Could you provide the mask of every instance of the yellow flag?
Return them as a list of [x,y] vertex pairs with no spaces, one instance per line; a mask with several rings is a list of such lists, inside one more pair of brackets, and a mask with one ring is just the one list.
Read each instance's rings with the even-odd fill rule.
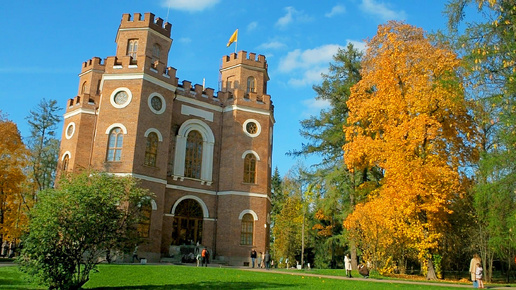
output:
[[227,48],[228,47],[234,42],[237,42],[238,34],[238,30],[237,28],[230,38],[227,44]]

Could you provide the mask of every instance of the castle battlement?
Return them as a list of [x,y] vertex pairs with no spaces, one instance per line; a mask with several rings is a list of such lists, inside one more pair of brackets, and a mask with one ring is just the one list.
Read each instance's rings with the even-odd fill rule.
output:
[[172,25],[168,22],[164,23],[162,18],[158,18],[154,19],[155,15],[152,13],[145,13],[143,19],[141,13],[134,13],[134,19],[131,19],[131,14],[123,14],[120,26],[120,29],[124,29],[139,28],[148,27],[154,30],[159,32],[169,38],[171,34],[171,29]]
[[194,98],[198,100],[203,100],[209,103],[215,102],[218,104],[226,98],[222,99],[221,100],[220,96],[215,95],[214,92],[215,92],[213,88],[203,88],[203,86],[199,84],[192,85],[191,81],[183,80],[181,84],[177,86],[181,89],[177,91],[177,93],[186,97]]
[[239,64],[244,64],[265,69],[267,69],[267,64],[266,59],[264,55],[258,55],[258,58],[256,58],[256,53],[249,53],[249,57],[246,51],[240,51],[237,53],[232,53],[223,57],[222,60],[222,67],[225,68],[233,66]]
[[89,70],[104,70],[105,66],[102,62],[102,59],[98,57],[93,57],[87,61],[83,62],[81,73],[82,73]]

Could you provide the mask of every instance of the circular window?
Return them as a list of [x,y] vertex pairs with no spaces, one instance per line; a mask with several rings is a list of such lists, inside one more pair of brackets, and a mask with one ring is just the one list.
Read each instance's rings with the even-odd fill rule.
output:
[[246,134],[251,137],[255,137],[259,135],[261,131],[261,127],[259,123],[255,120],[253,119],[249,119],[245,121],[243,125],[243,129]]
[[119,88],[114,91],[111,95],[110,100],[111,104],[116,108],[123,108],[127,106],[131,101],[132,97],[131,91],[127,88],[123,87],[125,88]]
[[250,134],[256,134],[257,130],[257,126],[256,123],[252,122],[248,122],[250,123],[247,123],[246,127],[246,131]]
[[149,96],[148,101],[148,105],[151,111],[156,114],[161,114],[165,111],[166,107],[166,103],[164,98],[161,94],[157,93],[153,93]]
[[65,135],[66,139],[70,139],[73,135],[75,130],[75,124],[76,123],[73,122],[69,123],[65,132]]

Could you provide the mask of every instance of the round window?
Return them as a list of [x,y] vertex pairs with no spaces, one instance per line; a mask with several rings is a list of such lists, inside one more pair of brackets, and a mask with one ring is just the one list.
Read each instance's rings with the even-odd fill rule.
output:
[[126,103],[128,99],[128,95],[127,92],[123,91],[118,91],[120,92],[117,92],[114,98],[114,102],[118,105],[122,105]]
[[162,104],[163,106],[161,99],[157,96],[153,96],[151,100],[151,105],[154,110],[159,111],[162,109]]
[[131,101],[132,97],[132,95],[129,89],[125,88],[119,88],[112,92],[110,99],[111,104],[116,108],[123,108],[127,106]]
[[75,124],[76,123],[73,122],[69,123],[66,129],[65,134],[66,139],[70,139],[73,135],[75,130]]
[[249,119],[245,121],[243,125],[243,130],[245,134],[251,137],[257,137],[261,132],[261,127],[258,121],[257,121],[253,119]]
[[156,114],[161,114],[165,111],[166,107],[166,103],[164,97],[160,94],[156,92],[153,92],[148,98],[148,105],[151,111]]
[[246,126],[246,131],[250,134],[256,134],[257,130],[257,126],[256,123],[252,122],[248,122]]

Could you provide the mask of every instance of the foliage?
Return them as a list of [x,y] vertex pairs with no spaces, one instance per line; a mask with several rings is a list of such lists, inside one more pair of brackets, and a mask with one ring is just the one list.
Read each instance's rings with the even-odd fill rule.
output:
[[482,134],[481,150],[482,155],[476,173],[476,186],[474,192],[474,204],[477,226],[474,242],[475,249],[480,251],[485,267],[486,280],[491,280],[494,256],[506,261],[510,266],[516,251],[516,238],[514,231],[516,208],[514,188],[516,188],[515,166],[516,154],[514,148],[516,141],[516,72],[515,68],[516,52],[515,26],[516,20],[516,8],[513,1],[495,0],[453,0],[447,6],[450,28],[455,31],[466,16],[464,12],[467,6],[476,4],[479,13],[484,16],[483,21],[468,22],[465,30],[457,41],[462,50],[466,70],[465,75],[469,84],[468,91],[477,104],[476,117],[477,126]]
[[53,187],[56,171],[59,149],[59,141],[56,137],[56,132],[57,126],[60,121],[60,117],[57,113],[62,109],[57,106],[57,100],[48,100],[42,99],[34,111],[31,110],[29,114],[26,118],[30,127],[31,134],[28,140],[28,146],[31,152],[30,167],[30,172],[36,188],[33,191],[34,200],[38,191]]
[[464,195],[465,189],[459,169],[473,156],[468,141],[474,133],[468,111],[468,105],[464,98],[464,92],[455,73],[460,63],[455,54],[447,48],[431,43],[421,29],[399,22],[390,22],[380,26],[376,36],[369,41],[367,52],[362,61],[362,79],[352,88],[348,105],[350,112],[345,129],[347,142],[344,146],[346,163],[349,168],[363,168],[380,167],[384,174],[379,187],[370,193],[367,202],[356,206],[355,210],[346,220],[344,224],[347,229],[354,231],[355,237],[360,238],[362,245],[369,245],[365,255],[380,267],[381,261],[384,267],[394,258],[398,259],[397,264],[404,265],[407,258],[416,258],[425,265],[432,254],[439,253],[443,234],[449,225],[448,218],[452,211],[450,206]]
[[62,176],[57,189],[47,189],[40,192],[37,206],[31,211],[28,234],[23,240],[23,247],[19,261],[24,271],[35,276],[42,282],[51,288],[68,289],[78,289],[89,280],[90,273],[103,259],[107,250],[118,250],[127,252],[137,241],[137,233],[136,226],[140,220],[139,210],[144,204],[150,201],[147,191],[138,187],[137,181],[130,177],[117,177],[103,173],[85,172],[78,175]]
[[28,151],[23,143],[19,132],[15,123],[0,118],[0,234],[1,240],[13,241],[21,236],[24,226],[27,222],[26,212],[24,211],[22,195],[22,185],[25,179],[23,170],[26,164]]

